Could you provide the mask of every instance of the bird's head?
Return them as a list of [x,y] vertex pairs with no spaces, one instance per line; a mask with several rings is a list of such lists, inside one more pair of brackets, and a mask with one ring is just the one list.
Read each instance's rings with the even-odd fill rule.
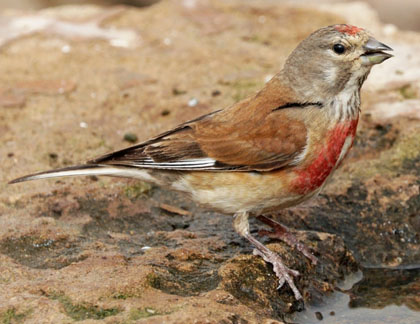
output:
[[390,47],[376,40],[366,30],[354,26],[341,24],[321,28],[313,33],[300,43],[287,60],[282,73],[289,81],[293,89],[301,95],[308,96],[308,101],[321,101],[323,96],[333,96],[344,90],[359,90],[373,65],[380,63],[393,56],[385,51],[392,51]]

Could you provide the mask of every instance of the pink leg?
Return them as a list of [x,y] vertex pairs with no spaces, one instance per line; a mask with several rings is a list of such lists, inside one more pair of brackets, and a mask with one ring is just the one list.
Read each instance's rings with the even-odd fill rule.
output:
[[303,243],[299,242],[297,238],[293,235],[287,227],[281,224],[276,222],[269,218],[264,216],[257,216],[257,219],[270,226],[273,230],[272,232],[263,230],[260,231],[260,234],[265,235],[271,238],[278,239],[284,242],[290,246],[294,247],[310,260],[311,260],[312,264],[317,265],[317,259],[309,250]]
[[252,243],[255,247],[254,251],[254,255],[258,255],[262,257],[265,261],[273,265],[273,269],[275,273],[279,280],[279,284],[278,289],[282,287],[286,281],[292,290],[297,301],[303,298],[301,294],[295,285],[292,277],[299,276],[299,272],[295,270],[289,269],[283,262],[279,255],[273,252],[252,236],[249,232],[248,213],[244,212],[235,214],[234,226],[235,230],[242,236]]

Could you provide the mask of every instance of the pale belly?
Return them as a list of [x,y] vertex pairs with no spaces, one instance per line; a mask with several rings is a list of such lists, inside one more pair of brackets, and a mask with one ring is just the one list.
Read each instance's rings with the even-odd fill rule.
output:
[[175,189],[189,193],[192,199],[201,204],[224,213],[232,214],[243,211],[254,212],[259,212],[276,207],[284,208],[292,206],[298,203],[302,196],[301,194],[295,194],[288,191],[287,186],[291,179],[291,172],[280,171],[275,172],[256,173],[250,172],[222,172],[218,173],[200,172],[195,172],[184,176],[173,185]]

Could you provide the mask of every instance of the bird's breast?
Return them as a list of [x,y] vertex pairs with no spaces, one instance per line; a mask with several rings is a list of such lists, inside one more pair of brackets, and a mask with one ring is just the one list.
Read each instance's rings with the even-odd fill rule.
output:
[[313,151],[312,158],[305,164],[303,168],[297,168],[295,171],[295,176],[291,183],[291,187],[294,192],[301,194],[307,194],[316,190],[322,186],[328,177],[341,163],[347,154],[353,143],[356,132],[358,122],[358,118],[353,120],[345,121],[339,123],[333,128],[328,131],[325,137],[325,141],[318,145],[313,145]]

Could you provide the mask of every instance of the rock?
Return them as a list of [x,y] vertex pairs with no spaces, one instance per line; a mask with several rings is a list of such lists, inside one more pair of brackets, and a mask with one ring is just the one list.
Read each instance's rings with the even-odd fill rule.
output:
[[[354,11],[353,22],[361,21],[383,41],[395,48],[396,57],[373,71],[363,92],[362,118],[354,148],[322,195],[308,205],[276,213],[272,217],[296,230],[296,235],[319,256],[320,263],[315,267],[299,253],[280,242],[261,238],[270,248],[283,256],[286,264],[302,273],[295,283],[304,294],[306,305],[318,304],[331,294],[346,276],[361,267],[366,277],[351,290],[353,306],[382,307],[391,303],[396,290],[399,303],[419,311],[415,289],[418,285],[418,272],[409,268],[419,263],[419,169],[419,60],[416,54],[420,35],[398,31],[387,32],[373,11],[363,5],[333,4],[318,9],[274,2],[232,0],[221,2],[201,1],[163,1],[146,8],[113,8],[65,6],[24,14],[16,11],[1,19],[0,48],[0,105],[20,109],[3,109],[0,124],[0,162],[4,171],[0,175],[0,320],[59,323],[79,320],[130,323],[278,323],[302,308],[287,287],[277,290],[277,280],[270,266],[252,254],[252,247],[233,231],[231,217],[204,210],[184,197],[134,180],[102,178],[69,178],[6,186],[7,181],[24,174],[79,162],[127,145],[123,135],[133,131],[140,142],[184,121],[229,105],[259,89],[268,77],[279,70],[285,58],[300,40],[319,27],[344,21],[348,10]],[[387,289],[387,284],[372,289],[370,282],[382,279],[398,290]],[[197,98],[200,103],[188,108],[189,98]],[[264,227],[252,219],[253,232]],[[366,268],[397,267],[386,271]],[[323,311],[324,322],[332,315]]]

